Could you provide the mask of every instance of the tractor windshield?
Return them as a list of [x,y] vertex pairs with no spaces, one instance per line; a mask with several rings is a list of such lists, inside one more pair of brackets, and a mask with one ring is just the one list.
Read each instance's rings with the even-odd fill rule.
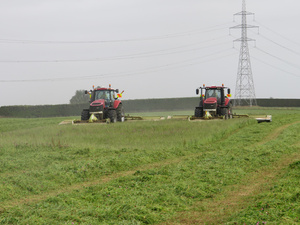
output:
[[97,90],[95,93],[95,100],[104,99],[105,101],[109,101],[114,99],[114,92],[109,90]]
[[115,94],[114,90],[96,90],[94,96],[96,101],[97,100],[104,99],[105,103],[105,107],[112,107],[114,103],[115,99]]
[[221,97],[221,90],[215,89],[208,89],[207,88],[205,97],[206,99],[208,98],[215,97],[213,98],[220,99]]

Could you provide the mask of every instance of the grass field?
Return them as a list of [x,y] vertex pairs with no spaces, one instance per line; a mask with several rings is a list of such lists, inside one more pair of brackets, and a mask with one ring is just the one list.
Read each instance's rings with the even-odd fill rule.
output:
[[[272,123],[258,123],[253,119],[218,120],[195,122],[171,120],[130,122],[112,124],[70,125],[58,125],[61,121],[69,118],[18,119],[0,117],[0,224],[259,224],[300,224],[300,108],[289,109],[271,108],[236,109],[237,113],[257,114],[264,115],[270,114],[274,117]],[[149,116],[190,115],[192,111],[142,114]]]

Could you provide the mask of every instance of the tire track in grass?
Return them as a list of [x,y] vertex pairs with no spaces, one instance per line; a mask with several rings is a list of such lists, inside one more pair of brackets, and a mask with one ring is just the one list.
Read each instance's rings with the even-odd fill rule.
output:
[[[133,175],[137,170],[144,171],[150,169],[161,167],[166,165],[178,163],[183,160],[209,153],[208,151],[203,152],[184,156],[172,159],[169,159],[139,167],[132,169],[133,170],[124,171],[104,176],[96,180],[87,181],[69,186],[61,188],[62,189],[46,192],[41,194],[28,196],[21,199],[5,201],[1,203],[0,209],[0,213],[4,213],[7,209],[25,204],[31,204],[36,203],[40,201],[46,200],[47,198],[56,196],[62,193],[67,193],[71,192],[75,190],[80,190],[87,187],[94,186],[105,183],[118,178]],[[280,129],[280,132],[277,130],[271,134],[278,132],[279,133],[276,137],[285,129]],[[233,131],[233,133],[237,132],[238,129]]]
[[[86,187],[88,187],[106,183],[114,179],[127,176],[133,175],[137,170],[142,171],[155,168],[161,167],[166,165],[178,163],[186,159],[203,155],[204,154],[211,153],[211,151],[207,151],[199,153],[187,155],[173,159],[169,159],[162,161],[135,168],[131,170],[127,171],[123,171],[109,175],[104,176],[98,179],[96,179],[64,187],[58,190],[51,191],[36,195],[31,195],[20,199],[12,200],[8,200],[1,203],[0,209],[0,213],[4,212],[5,210],[19,205],[36,203],[40,201],[46,200],[47,198],[56,196],[62,193],[67,193],[76,190],[80,190]],[[218,141],[221,141],[227,138],[233,134],[238,132],[243,128],[237,128],[227,134]]]
[[213,199],[204,200],[195,204],[195,208],[201,208],[201,211],[196,211],[185,213],[178,213],[178,215],[170,221],[162,224],[169,224],[167,225],[176,224],[222,224],[227,222],[226,219],[238,211],[242,210],[250,204],[249,197],[254,196],[260,193],[269,189],[276,180],[276,176],[280,174],[282,170],[292,163],[296,161],[300,160],[300,153],[295,153],[297,154],[290,155],[282,160],[274,163],[272,167],[263,170],[258,172],[253,173],[250,177],[245,178],[243,183],[243,184],[227,187],[227,191],[221,195],[217,196]]
[[137,171],[144,171],[150,169],[158,168],[167,165],[179,163],[181,161],[189,158],[203,155],[209,152],[202,152],[200,153],[192,154],[172,159],[168,159],[163,161],[157,162],[139,167],[127,171],[123,171],[104,176],[98,179],[93,180],[80,183],[64,187],[58,190],[51,191],[36,195],[31,195],[20,199],[12,200],[5,201],[1,203],[0,208],[0,214],[4,212],[8,209],[17,206],[36,203],[40,201],[46,200],[47,198],[56,196],[63,193],[69,193],[75,190],[80,190],[84,188],[106,183],[112,180],[132,175]]
[[256,145],[262,145],[277,138],[282,132],[290,126],[300,123],[300,121],[295,121],[295,122],[283,125],[283,126],[277,128],[263,140],[262,141],[257,143]]
[[293,145],[293,146],[300,147],[300,142],[298,142]]
[[[238,211],[250,205],[249,198],[269,189],[276,180],[276,176],[280,175],[286,167],[292,163],[300,160],[300,152],[297,152],[291,155],[286,155],[266,168],[263,168],[259,171],[254,172],[245,178],[243,180],[240,184],[227,187],[225,192],[212,199],[207,199],[196,203],[194,207],[202,210],[178,213],[178,215],[166,223],[161,223],[170,225],[173,224],[220,224],[225,223],[227,218]],[[290,126],[299,123],[300,121],[284,125],[276,129],[262,141],[255,145],[262,145],[270,141],[277,139],[282,132]]]

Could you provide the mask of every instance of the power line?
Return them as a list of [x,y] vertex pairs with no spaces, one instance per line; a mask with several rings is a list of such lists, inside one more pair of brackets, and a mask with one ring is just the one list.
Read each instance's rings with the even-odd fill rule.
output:
[[176,33],[157,36],[153,36],[140,38],[125,39],[107,40],[100,40],[92,41],[94,40],[82,41],[53,41],[45,40],[47,41],[39,40],[32,40],[12,39],[0,39],[1,43],[14,44],[18,43],[21,44],[92,44],[111,43],[126,42],[147,41],[161,39],[177,38],[178,37],[187,36],[206,33],[218,30],[224,29],[227,27],[218,28],[214,27],[218,27],[229,24],[227,23],[221,25],[217,25],[207,28],[194,30]]
[[299,46],[300,46],[300,43],[297,42],[286,37],[279,33],[264,25],[259,22],[256,21],[256,23],[257,23],[261,26],[270,31],[286,40],[287,40]]
[[252,56],[252,58],[253,58],[258,61],[273,68],[281,71],[287,74],[293,75],[295,77],[300,78],[300,75],[298,74],[294,74],[296,73],[289,72],[283,69],[276,66],[270,64],[262,60]]
[[[157,67],[148,68],[148,69],[142,71],[142,73],[156,72],[161,71],[168,69],[172,69],[184,67],[192,65],[194,65],[208,62],[213,61],[237,54],[235,52],[233,53],[228,54],[224,56],[215,57],[211,59],[208,59],[200,62],[197,60],[204,58],[211,57],[209,56],[214,56],[221,53],[225,52],[229,50],[231,51],[233,49],[229,48],[231,49],[227,49],[214,53],[210,54],[205,56],[199,57],[194,58],[194,59],[173,63],[168,64]],[[141,74],[141,71],[137,72],[135,73],[137,74]],[[158,68],[162,68],[158,70],[157,70]],[[166,67],[171,67],[169,68]],[[196,62],[193,62],[194,61]],[[180,65],[181,64],[183,65]]]
[[219,56],[212,59],[208,59],[201,62],[198,62],[199,59],[201,59],[217,55],[225,52],[229,50],[231,51],[233,49],[231,48],[223,50],[205,56],[197,57],[193,58],[193,59],[176,62],[154,67],[146,68],[143,70],[128,72],[109,73],[100,75],[94,75],[86,76],[72,77],[50,78],[41,79],[15,80],[0,80],[0,83],[33,82],[41,82],[66,81],[75,80],[94,79],[108,77],[124,77],[137,75],[151,73],[156,72],[177,68],[189,66],[216,60],[219,59],[226,58],[229,56],[236,54],[235,52],[223,56]]
[[278,60],[280,60],[280,61],[285,63],[289,65],[298,69],[300,69],[300,67],[297,65],[289,62],[283,59],[272,54],[261,49],[257,47],[255,49],[259,50],[259,51],[264,53]]
[[134,54],[125,55],[110,57],[103,58],[83,59],[65,59],[45,60],[0,60],[0,63],[54,63],[75,62],[91,62],[117,60],[124,60],[138,58],[143,58],[156,56],[171,55],[180,53],[196,51],[199,50],[213,47],[222,45],[228,43],[226,42],[221,42],[223,43],[214,44],[197,48],[179,50],[170,52],[166,52],[166,51],[179,49],[184,48],[190,46],[194,46],[194,44],[192,45],[187,45],[179,47],[172,48],[159,50],[157,51],[152,51]]
[[300,56],[300,53],[283,45],[265,36],[260,33],[259,36],[260,36],[276,45],[295,54],[299,56]]

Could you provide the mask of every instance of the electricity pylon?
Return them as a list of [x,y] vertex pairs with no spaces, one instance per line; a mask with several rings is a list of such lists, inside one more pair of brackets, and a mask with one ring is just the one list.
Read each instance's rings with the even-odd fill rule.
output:
[[248,43],[248,41],[256,41],[247,37],[247,32],[248,28],[258,28],[258,26],[247,25],[247,15],[254,15],[254,13],[248,12],[246,10],[246,4],[245,0],[243,0],[242,5],[242,11],[238,13],[234,14],[234,16],[242,16],[242,23],[229,29],[241,29],[241,38],[234,41],[241,41],[240,53],[236,83],[234,106],[239,106],[252,106],[257,104],[255,93],[254,83],[252,73]]

